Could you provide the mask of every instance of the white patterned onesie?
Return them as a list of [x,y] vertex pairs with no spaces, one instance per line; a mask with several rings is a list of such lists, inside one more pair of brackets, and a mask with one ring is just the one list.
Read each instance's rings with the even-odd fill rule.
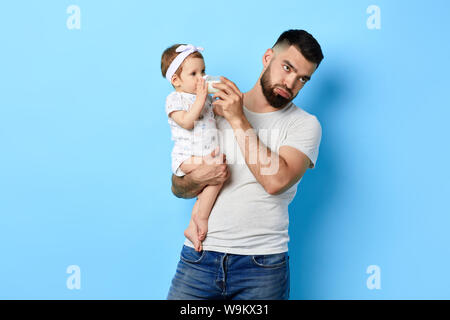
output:
[[[181,163],[192,156],[203,156],[212,152],[218,145],[218,139],[216,123],[214,115],[211,96],[207,95],[206,101],[199,118],[195,121],[194,128],[190,130],[185,129],[180,126],[169,116],[168,121],[171,128],[172,138],[174,141],[174,147],[172,151],[172,172],[177,176],[182,176],[186,174],[179,168]],[[188,111],[196,99],[196,95],[187,93],[174,91],[167,96],[165,109],[167,115],[174,111],[183,110]]]

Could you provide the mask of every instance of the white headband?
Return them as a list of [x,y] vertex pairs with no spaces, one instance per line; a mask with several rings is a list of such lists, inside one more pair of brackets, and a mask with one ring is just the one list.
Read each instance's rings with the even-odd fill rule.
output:
[[197,51],[203,51],[204,49],[200,47],[196,47],[191,44],[187,44],[189,45],[181,45],[177,47],[176,52],[180,52],[170,65],[166,73],[166,78],[170,83],[172,77],[188,55]]

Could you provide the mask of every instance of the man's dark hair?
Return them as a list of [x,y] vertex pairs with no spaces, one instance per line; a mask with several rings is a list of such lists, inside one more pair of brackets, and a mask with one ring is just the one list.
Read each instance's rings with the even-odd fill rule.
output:
[[302,54],[307,60],[313,63],[317,63],[317,68],[324,57],[320,46],[316,39],[310,34],[304,30],[293,30],[289,30],[282,33],[274,45],[273,48],[278,45],[280,46],[287,45],[294,45]]

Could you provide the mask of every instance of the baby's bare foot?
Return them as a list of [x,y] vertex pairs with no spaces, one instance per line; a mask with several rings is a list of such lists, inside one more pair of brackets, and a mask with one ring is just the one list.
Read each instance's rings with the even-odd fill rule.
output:
[[206,218],[199,218],[197,214],[194,214],[192,218],[194,220],[194,224],[195,224],[197,228],[198,240],[201,241],[205,240],[207,234],[208,228],[208,219]]
[[193,243],[195,250],[199,252],[202,251],[202,244],[198,237],[198,232],[197,227],[192,218],[189,223],[189,225],[184,232],[184,235]]

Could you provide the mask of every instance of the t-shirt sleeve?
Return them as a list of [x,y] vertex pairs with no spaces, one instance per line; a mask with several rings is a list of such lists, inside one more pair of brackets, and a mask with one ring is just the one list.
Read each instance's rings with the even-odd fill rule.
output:
[[322,129],[320,123],[314,115],[310,117],[305,119],[300,119],[291,124],[287,131],[286,136],[279,146],[290,146],[300,151],[306,155],[310,159],[311,163],[309,168],[314,168],[317,161],[319,149],[320,141],[321,143]]
[[182,110],[186,110],[186,107],[183,102],[182,99],[181,95],[176,93],[177,92],[171,92],[166,99],[166,103],[165,110],[167,115],[169,116],[171,112],[176,111]]

